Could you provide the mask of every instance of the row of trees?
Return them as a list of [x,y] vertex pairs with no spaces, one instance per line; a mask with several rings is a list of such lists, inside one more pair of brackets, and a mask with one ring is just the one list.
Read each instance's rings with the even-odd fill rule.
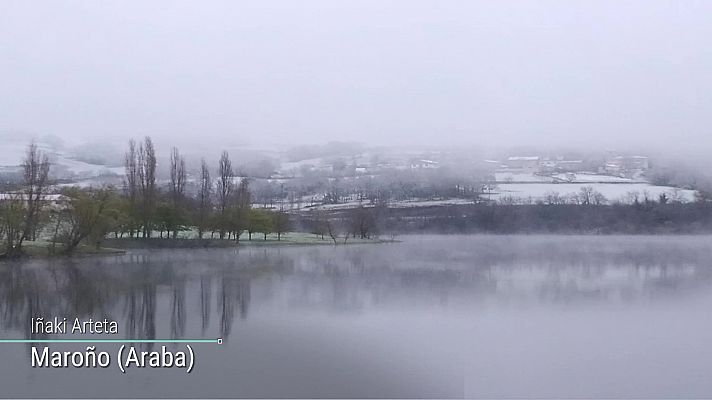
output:
[[392,208],[379,205],[329,211],[315,210],[304,213],[301,222],[305,229],[321,237],[330,237],[334,242],[345,241],[349,238],[368,238],[381,233],[427,232],[448,233],[674,233],[712,233],[712,201],[699,195],[696,202],[683,202],[674,194],[663,193],[653,197],[647,193],[630,193],[626,202],[610,202],[592,187],[584,187],[577,193],[565,196],[553,192],[536,201],[501,201],[497,203],[479,203],[425,207],[408,207]]
[[712,232],[712,202],[681,203],[649,199],[631,204],[557,204],[551,205],[543,203],[501,205],[503,204],[475,204],[432,207],[392,208],[378,217],[378,228],[386,232],[481,233],[511,234],[516,233],[584,233],[607,234],[649,234],[708,233]]
[[185,160],[177,148],[173,148],[170,157],[169,173],[170,178],[166,192],[159,191],[156,181],[156,158],[153,144],[148,136],[138,147],[132,139],[129,143],[129,148],[125,155],[125,194],[128,201],[126,213],[129,220],[120,231],[131,237],[149,238],[156,230],[161,238],[165,234],[176,239],[179,231],[195,227],[198,238],[202,239],[209,231],[211,239],[216,235],[221,239],[239,240],[243,232],[247,232],[250,241],[254,232],[266,234],[276,232],[279,240],[289,226],[289,219],[286,213],[252,209],[252,194],[250,190],[250,180],[245,177],[238,179],[233,169],[231,160],[228,153],[224,151],[219,160],[217,168],[217,176],[213,178],[210,169],[205,160],[201,160],[200,172],[193,193],[187,193],[187,176]]
[[30,143],[22,165],[23,171],[23,182],[0,196],[0,240],[3,245],[0,251],[0,256],[14,258],[24,254],[23,247],[29,241],[44,239],[50,242],[50,251],[72,253],[81,242],[90,241],[100,243],[108,232],[124,221],[122,199],[112,188],[104,188],[96,190],[73,188],[65,188],[59,193],[49,194],[53,184],[50,180],[50,164],[48,156],[38,148],[35,143]]
[[100,244],[106,236],[112,234],[116,237],[149,238],[158,233],[158,237],[178,237],[179,232],[194,229],[201,240],[209,233],[211,238],[239,240],[245,231],[250,241],[254,233],[261,233],[265,241],[269,233],[276,233],[279,241],[290,226],[289,216],[285,212],[251,208],[252,202],[248,178],[236,179],[228,152],[223,152],[218,165],[216,180],[212,179],[208,165],[202,159],[199,179],[193,192],[189,192],[185,159],[175,147],[171,150],[169,170],[170,180],[164,185],[157,183],[157,159],[154,144],[147,136],[141,144],[130,140],[125,156],[125,176],[123,188],[103,187],[99,189],[70,187],[51,194],[50,165],[48,157],[33,142],[29,147],[23,163],[23,182],[0,196],[0,239],[3,244],[0,255],[4,257],[16,257],[23,254],[23,243],[41,238],[50,241],[50,250],[71,253],[82,243]]
[[[678,190],[674,190],[669,193],[664,192],[654,196],[644,190],[642,192],[634,191],[630,191],[620,198],[612,201],[591,186],[584,186],[577,192],[563,194],[553,191],[545,192],[541,199],[536,199],[529,197],[524,197],[504,196],[499,198],[498,204],[503,205],[532,205],[536,204],[545,205],[584,205],[582,206],[594,205],[598,206],[607,204],[618,205],[630,205],[647,204],[657,202],[662,204],[673,203],[683,203],[688,200]],[[696,199],[699,203],[706,201],[701,193]]]

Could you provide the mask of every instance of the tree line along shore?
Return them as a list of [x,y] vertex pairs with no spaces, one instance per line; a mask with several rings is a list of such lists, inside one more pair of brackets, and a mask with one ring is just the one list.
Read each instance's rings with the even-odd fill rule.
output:
[[375,241],[373,229],[365,227],[365,221],[354,221],[354,227],[348,232],[337,232],[326,219],[315,228],[313,239],[306,239],[303,234],[290,234],[288,241],[284,236],[294,228],[293,217],[283,210],[253,207],[250,179],[236,177],[228,152],[223,152],[218,163],[217,175],[213,176],[205,160],[201,160],[197,194],[186,193],[187,176],[185,159],[176,148],[171,149],[168,185],[159,186],[156,178],[157,158],[152,140],[147,136],[143,142],[130,141],[125,156],[125,174],[123,188],[108,186],[97,188],[65,187],[58,190],[51,182],[49,158],[34,142],[29,144],[22,166],[22,183],[0,195],[0,257],[11,258],[42,253],[42,248],[49,254],[97,253],[108,239],[119,247],[136,247],[136,243],[143,243],[147,247],[164,246],[171,240],[189,247],[199,246],[210,247],[230,245],[242,241],[255,242],[277,242],[287,244],[313,244],[318,237],[319,242],[346,243]]
[[236,176],[229,153],[222,152],[214,175],[205,160],[201,160],[198,178],[192,184],[198,190],[186,191],[188,181],[185,159],[176,147],[170,152],[168,184],[159,184],[156,179],[157,159],[154,145],[149,136],[139,143],[130,139],[124,160],[125,174],[122,187],[105,186],[97,188],[64,187],[59,189],[51,182],[49,158],[33,143],[29,144],[22,165],[22,182],[0,195],[0,257],[13,258],[25,255],[112,252],[105,247],[221,247],[247,243],[320,244],[361,243],[379,241],[379,234],[419,232],[456,233],[712,233],[712,204],[707,196],[700,196],[695,202],[683,203],[664,197],[635,199],[631,204],[607,204],[596,193],[584,188],[577,197],[578,202],[558,201],[554,197],[531,203],[474,203],[428,207],[396,208],[376,199],[345,209],[319,209],[291,211],[257,206],[253,200],[249,178]]

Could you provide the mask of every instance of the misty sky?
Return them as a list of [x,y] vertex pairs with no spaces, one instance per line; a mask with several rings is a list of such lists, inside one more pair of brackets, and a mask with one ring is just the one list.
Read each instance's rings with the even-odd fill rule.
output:
[[124,139],[148,134],[166,142],[174,135],[183,143],[216,141],[224,137],[234,144],[312,143],[333,140],[391,144],[405,143],[503,145],[524,144],[617,147],[643,142],[646,147],[685,150],[712,149],[712,1],[561,1],[557,2],[445,1],[165,1],[0,1],[0,132],[58,136],[69,139]]

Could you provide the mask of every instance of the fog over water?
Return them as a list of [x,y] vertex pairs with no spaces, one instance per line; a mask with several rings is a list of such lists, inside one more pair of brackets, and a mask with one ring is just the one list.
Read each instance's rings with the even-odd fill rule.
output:
[[648,1],[542,1],[520,2],[463,1],[309,1],[237,2],[233,1],[65,2],[3,1],[0,27],[0,131],[26,135],[55,135],[66,140],[117,140],[150,135],[167,146],[226,142],[242,144],[321,143],[332,140],[361,141],[371,144],[500,145],[525,145],[613,148],[649,148],[701,157],[710,149],[709,130],[712,119],[712,59],[707,38],[712,37],[711,2]]
[[[602,236],[404,236],[401,244],[188,250],[135,250],[124,256],[0,264],[1,330],[2,337],[26,337],[30,315],[51,315],[117,319],[120,337],[147,338],[225,337],[225,344],[195,344],[196,367],[189,376],[177,369],[128,370],[125,376],[116,369],[31,369],[28,346],[4,344],[0,375],[3,396],[133,397],[137,396],[200,397],[617,397],[709,397],[712,393],[712,351],[709,346],[712,272],[708,251],[712,243],[709,236]],[[118,345],[107,344],[99,348],[115,354]],[[53,345],[52,350],[74,350],[71,345]]]

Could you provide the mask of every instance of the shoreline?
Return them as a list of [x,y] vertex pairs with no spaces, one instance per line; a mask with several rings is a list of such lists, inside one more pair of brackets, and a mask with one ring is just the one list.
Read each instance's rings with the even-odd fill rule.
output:
[[358,239],[350,238],[345,241],[340,237],[335,244],[332,239],[317,239],[309,240],[286,238],[281,240],[273,239],[255,239],[251,240],[245,239],[241,239],[238,243],[234,240],[223,239],[163,238],[112,238],[105,241],[108,247],[123,249],[154,249],[174,248],[178,249],[185,248],[224,248],[247,247],[273,247],[296,246],[336,246],[356,244],[370,244],[393,243],[398,240],[370,238],[372,239]]
[[[393,238],[384,239],[378,238],[361,239],[357,238],[350,238],[345,241],[339,237],[336,243],[329,238],[320,239],[311,234],[293,232],[279,240],[270,237],[266,240],[260,238],[242,239],[238,242],[226,239],[168,238],[153,237],[149,238],[107,238],[100,248],[85,244],[81,245],[71,254],[61,253],[61,245],[57,246],[57,253],[50,253],[51,243],[42,241],[36,242],[25,242],[23,249],[24,254],[15,258],[7,258],[4,254],[0,254],[0,262],[10,262],[18,260],[42,259],[79,258],[98,256],[125,255],[132,250],[168,249],[217,249],[251,247],[286,247],[309,246],[332,246],[399,243],[403,241]],[[539,236],[548,236],[613,237],[619,236],[630,237],[659,237],[712,236],[712,233],[704,232],[655,233],[645,232],[636,233],[594,232],[521,232],[508,233],[499,232],[404,232],[396,236],[400,238],[425,235],[432,236]]]
[[107,238],[99,248],[85,244],[81,245],[71,254],[62,253],[62,246],[58,243],[56,254],[50,251],[51,243],[45,241],[25,242],[22,256],[10,258],[0,253],[0,262],[33,259],[82,258],[96,256],[125,255],[132,250],[159,249],[217,249],[247,247],[277,247],[310,246],[335,246],[365,244],[374,244],[395,243],[399,241],[390,239],[358,239],[350,238],[345,241],[340,237],[335,244],[331,239],[312,238],[305,241],[305,234],[301,234],[294,237],[284,237],[280,240],[273,238],[264,239],[254,238],[252,240],[242,239],[238,242],[225,239],[165,238],[154,237],[148,238]]

